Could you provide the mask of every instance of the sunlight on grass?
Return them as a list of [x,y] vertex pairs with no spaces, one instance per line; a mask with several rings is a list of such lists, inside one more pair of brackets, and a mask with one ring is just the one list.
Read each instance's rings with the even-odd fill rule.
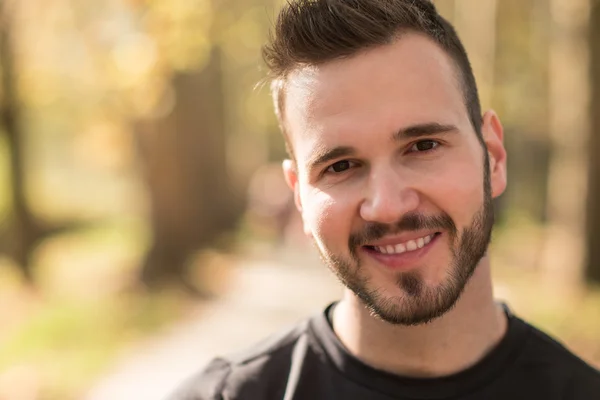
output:
[[[181,317],[191,301],[182,293],[168,290],[151,295],[133,285],[138,266],[147,242],[143,229],[135,222],[119,220],[72,233],[52,237],[36,250],[35,271],[39,284],[35,292],[23,285],[13,269],[4,268],[1,275],[2,296],[4,308],[0,312],[0,316],[8,325],[0,335],[0,398],[68,399],[76,398],[128,347]],[[18,390],[35,391],[26,395]],[[7,260],[1,267],[11,266]]]
[[37,374],[44,398],[59,398],[66,399],[85,388],[90,381],[106,368],[118,353],[137,340],[157,331],[167,323],[182,316],[186,299],[177,293],[163,293],[152,297],[138,293],[129,293],[96,301],[79,302],[60,300],[48,300],[43,307],[0,345],[0,371],[8,370],[15,365],[29,365]]

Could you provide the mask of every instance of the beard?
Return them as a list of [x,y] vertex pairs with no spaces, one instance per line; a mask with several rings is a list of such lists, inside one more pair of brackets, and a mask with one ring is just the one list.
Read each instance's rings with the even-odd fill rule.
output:
[[[450,216],[444,213],[434,216],[427,216],[415,213],[406,214],[395,224],[368,223],[360,232],[351,234],[349,239],[350,259],[339,257],[317,246],[324,261],[346,287],[350,289],[362,302],[373,316],[392,324],[409,326],[427,323],[443,315],[453,308],[487,250],[491,239],[491,234],[494,221],[494,213],[488,167],[484,169],[484,197],[482,206],[474,215],[470,224],[460,232]],[[451,258],[447,276],[444,282],[435,287],[427,286],[418,270],[399,273],[396,277],[395,285],[403,291],[402,296],[386,296],[380,289],[371,287],[369,278],[364,276],[362,267],[358,254],[360,247],[388,235],[408,231],[416,231],[426,229],[448,233]],[[485,166],[489,165],[486,158]]]

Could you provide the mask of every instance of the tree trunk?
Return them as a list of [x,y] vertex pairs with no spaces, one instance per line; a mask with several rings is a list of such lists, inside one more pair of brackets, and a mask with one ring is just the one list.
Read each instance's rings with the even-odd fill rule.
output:
[[153,232],[153,243],[148,253],[141,272],[141,281],[151,287],[157,287],[170,282],[189,283],[187,275],[187,263],[189,258],[197,249],[212,244],[221,234],[234,227],[241,209],[239,200],[230,188],[226,159],[226,139],[224,123],[225,116],[221,70],[221,53],[215,46],[209,62],[203,70],[176,74],[172,81],[174,105],[171,113],[162,119],[137,124],[137,134],[151,206],[151,221]]
[[12,17],[9,12],[7,3],[0,3],[0,58],[2,105],[0,113],[2,122],[7,139],[10,169],[10,184],[12,200],[12,213],[8,232],[3,232],[2,250],[14,259],[20,268],[25,279],[29,282],[33,281],[30,256],[41,236],[27,202],[24,186],[25,181],[24,164],[23,132],[21,124],[21,107],[17,94],[14,55],[14,43],[12,33]]
[[542,267],[545,271],[545,278],[557,289],[566,289],[573,288],[581,282],[584,252],[584,240],[586,187],[588,182],[586,150],[589,131],[588,50],[586,40],[588,0],[551,0],[552,30],[550,41],[549,79],[550,91],[550,137],[552,148],[549,170],[547,211],[548,223]]
[[587,248],[585,274],[586,279],[591,283],[600,284],[600,158],[597,154],[600,150],[600,5],[593,1],[590,18],[590,32],[588,41],[590,53],[591,73],[591,133],[588,146],[589,156],[589,175],[588,182],[586,242]]
[[[511,220],[521,220],[532,221],[536,224],[544,224],[546,217],[547,181],[550,148],[549,131],[548,76],[549,28],[550,11],[547,0],[504,0],[498,2],[497,47],[497,55],[495,65],[497,83],[493,97],[494,107],[499,114],[505,129],[504,141],[508,154],[508,162],[507,169],[509,184],[506,191],[499,199],[505,210],[501,219],[511,225]],[[523,258],[523,265],[538,266],[543,241],[541,237],[531,237],[525,251],[531,256]]]

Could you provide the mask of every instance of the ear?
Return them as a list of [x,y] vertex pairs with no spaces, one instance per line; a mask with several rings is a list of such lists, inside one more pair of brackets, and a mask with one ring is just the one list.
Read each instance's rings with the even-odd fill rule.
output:
[[489,160],[490,180],[492,197],[495,198],[501,195],[505,190],[507,183],[506,165],[507,161],[507,156],[503,141],[504,134],[502,125],[497,114],[493,110],[489,110],[483,115],[482,126],[482,131],[483,139],[487,148]]
[[293,192],[295,205],[302,217],[303,227],[304,232],[308,237],[312,237],[312,232],[309,228],[304,218],[302,203],[300,193],[300,186],[298,180],[298,176],[295,164],[292,160],[286,159],[282,164],[284,175],[286,182],[290,188]]
[[287,184],[293,192],[294,196],[294,200],[296,207],[301,214],[302,212],[302,206],[300,196],[298,181],[298,175],[293,161],[289,159],[285,159],[282,165],[285,180]]

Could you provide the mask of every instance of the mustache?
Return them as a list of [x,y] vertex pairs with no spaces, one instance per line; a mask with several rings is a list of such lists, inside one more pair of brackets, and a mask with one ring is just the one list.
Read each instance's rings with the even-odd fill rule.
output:
[[405,232],[424,230],[440,230],[447,231],[452,239],[456,237],[458,232],[455,224],[451,217],[445,213],[433,216],[428,216],[417,213],[407,213],[398,222],[391,224],[387,224],[376,222],[369,222],[362,228],[360,232],[351,233],[349,239],[349,248],[353,253],[356,249],[369,243],[389,235],[393,235]]

